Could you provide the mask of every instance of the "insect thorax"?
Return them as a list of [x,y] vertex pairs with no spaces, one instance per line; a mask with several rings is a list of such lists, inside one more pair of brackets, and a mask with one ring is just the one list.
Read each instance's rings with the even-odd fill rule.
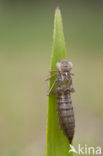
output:
[[72,79],[70,75],[70,72],[63,72],[59,74],[58,75],[58,85],[61,86],[69,87],[71,85],[71,81]]

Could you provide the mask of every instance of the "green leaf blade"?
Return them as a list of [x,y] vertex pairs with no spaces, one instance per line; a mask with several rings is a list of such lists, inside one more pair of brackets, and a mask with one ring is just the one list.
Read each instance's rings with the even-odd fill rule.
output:
[[[74,155],[71,153],[69,154],[68,152],[70,148],[69,145],[69,143],[66,137],[63,133],[61,129],[58,121],[57,110],[57,96],[52,94],[50,94],[48,98],[48,106],[47,123],[47,156],[70,156]],[[62,59],[66,59],[66,51],[64,37],[62,21],[61,13],[59,8],[57,8],[55,14],[54,24],[53,41],[52,55],[51,60],[51,70],[56,70],[56,63],[62,60]],[[51,78],[49,88],[51,88],[51,86],[56,78],[57,77]]]
[[64,37],[63,29],[62,20],[61,14],[59,8],[57,8],[55,13],[54,26],[53,41],[52,57],[51,60],[51,69],[54,68],[56,68],[56,66],[55,66],[57,62],[58,60],[58,62],[63,59],[66,58],[66,51]]

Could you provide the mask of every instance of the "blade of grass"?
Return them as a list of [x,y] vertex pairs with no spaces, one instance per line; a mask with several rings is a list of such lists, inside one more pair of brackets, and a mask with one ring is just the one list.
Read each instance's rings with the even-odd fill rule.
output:
[[[58,123],[57,110],[57,96],[52,94],[50,94],[48,98],[48,107],[47,124],[47,156],[70,156],[74,155],[72,153],[68,154],[69,149],[70,149],[68,140],[67,139],[64,135],[60,128],[59,121]],[[55,14],[54,24],[53,45],[52,51],[51,64],[51,70],[56,70],[56,63],[63,59],[66,59],[66,51],[64,37],[62,22],[61,14],[59,8],[57,8]],[[54,81],[56,77],[55,77],[51,79],[50,82],[49,88],[50,88]]]

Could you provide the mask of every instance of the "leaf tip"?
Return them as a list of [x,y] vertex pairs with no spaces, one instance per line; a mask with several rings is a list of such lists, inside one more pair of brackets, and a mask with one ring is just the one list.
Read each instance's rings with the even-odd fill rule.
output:
[[56,9],[56,11],[60,10],[59,6],[57,6]]
[[58,5],[55,10],[55,15],[60,14],[60,9]]

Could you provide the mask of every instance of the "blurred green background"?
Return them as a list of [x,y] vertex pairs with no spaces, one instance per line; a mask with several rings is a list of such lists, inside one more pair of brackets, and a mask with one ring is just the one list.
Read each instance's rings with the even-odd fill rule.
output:
[[103,146],[103,95],[103,23],[103,5],[102,1],[88,0],[82,0],[78,1],[74,0],[36,1],[30,1],[2,0],[0,3],[0,156],[44,156],[46,149],[46,129],[47,107],[47,95],[46,97],[47,86],[44,80],[47,75],[50,64],[50,60],[52,44],[53,25],[54,13],[56,6],[60,7],[62,13],[68,60],[72,61],[74,65],[73,71],[75,75],[73,78],[73,85],[76,91],[72,96],[75,113],[76,123],[76,130],[74,140],[75,147],[79,143],[82,145],[86,144],[88,145]]

